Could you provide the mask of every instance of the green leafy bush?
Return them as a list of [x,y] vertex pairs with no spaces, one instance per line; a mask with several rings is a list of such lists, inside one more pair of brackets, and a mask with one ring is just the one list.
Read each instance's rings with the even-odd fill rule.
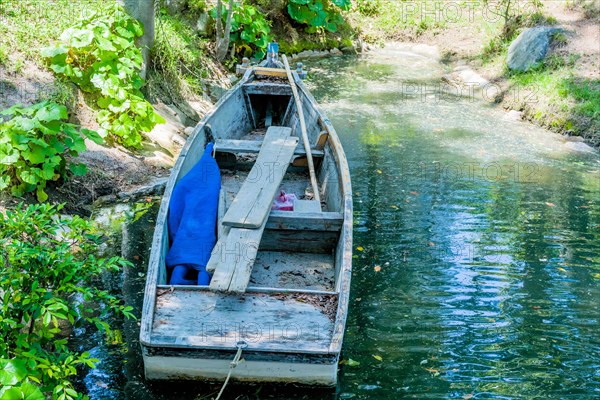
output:
[[66,107],[50,102],[42,102],[25,108],[19,104],[1,112],[0,115],[11,117],[8,121],[0,123],[0,191],[11,187],[11,193],[15,196],[20,196],[28,192],[36,191],[38,200],[45,201],[48,197],[45,191],[47,181],[54,181],[65,177],[68,170],[77,175],[85,175],[86,169],[84,164],[69,164],[66,155],[76,156],[86,149],[83,135],[98,143],[102,143],[102,138],[94,131],[85,129],[77,130],[75,125],[65,122],[68,116]]
[[[253,56],[258,59],[264,58],[266,54],[266,49],[270,39],[270,27],[269,23],[259,11],[253,6],[235,2],[232,17],[230,38],[236,49],[236,54],[248,57]],[[226,22],[227,10],[226,6],[222,4],[222,18],[224,23]],[[210,14],[213,19],[217,19],[217,7],[211,9]]]
[[[119,313],[132,318],[131,308],[121,305],[118,299],[98,286],[102,274],[119,271],[128,262],[119,257],[104,259],[97,257],[99,239],[90,222],[78,217],[68,218],[60,215],[61,206],[53,206],[46,204],[34,204],[25,208],[21,205],[13,211],[8,210],[5,215],[0,214],[0,247],[3,252],[0,269],[0,387],[1,399],[41,399],[28,382],[34,382],[45,396],[60,400],[67,399],[84,398],[74,388],[70,381],[77,373],[76,368],[82,364],[93,368],[97,361],[86,352],[80,352],[69,348],[67,339],[71,327],[92,326],[109,333],[111,328],[105,321],[107,314]],[[31,393],[30,397],[16,396],[19,392]],[[9,391],[15,396],[10,398]]]
[[349,10],[352,4],[350,0],[289,0],[288,7],[288,13],[293,19],[301,23],[309,26],[308,31],[311,32],[318,28],[323,28],[331,32],[337,32],[339,25],[343,23],[343,19],[340,13],[343,10]]
[[0,358],[0,399],[15,399],[38,400],[45,400],[45,397],[38,387],[31,383],[28,378],[29,373],[27,369],[27,365],[24,360],[14,359],[6,359]]
[[128,15],[119,6],[107,6],[103,11],[94,13],[78,22],[75,26],[64,31],[57,46],[42,49],[42,55],[49,60],[51,69],[57,74],[75,83],[84,91],[97,96],[97,105],[102,110],[98,113],[97,120],[101,128],[99,132],[103,137],[111,133],[118,142],[128,147],[141,147],[142,138],[141,133],[151,131],[156,124],[165,122],[145,99],[140,89],[144,83],[139,74],[143,60],[141,52],[135,45],[135,39],[143,34],[143,28],[137,21]]

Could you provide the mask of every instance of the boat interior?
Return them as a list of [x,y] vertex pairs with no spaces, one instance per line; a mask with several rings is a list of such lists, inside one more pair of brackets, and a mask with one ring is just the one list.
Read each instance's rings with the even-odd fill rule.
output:
[[[169,247],[166,223],[161,240],[162,255],[158,267],[155,312],[151,331],[154,342],[167,346],[186,346],[208,348],[235,348],[236,340],[244,340],[252,348],[262,351],[316,352],[329,353],[336,347],[336,320],[339,296],[344,279],[344,256],[346,249],[344,216],[346,192],[340,175],[339,150],[331,141],[331,125],[317,109],[313,99],[301,86],[300,95],[321,198],[320,204],[314,200],[296,104],[290,86],[285,79],[268,78],[259,80],[247,73],[243,80],[221,100],[215,112],[199,125],[180,156],[179,180],[200,160],[206,138],[215,140],[215,158],[220,168],[222,181],[216,230],[219,240],[238,231],[258,239],[258,248],[248,256],[249,271],[235,291],[231,289],[237,275],[229,276],[226,284],[216,290],[214,284],[221,265],[216,266],[211,286],[172,286],[168,284],[168,273],[163,259]],[[294,194],[299,201],[292,211],[271,210],[272,196],[269,201],[266,221],[258,230],[224,225],[229,210],[235,207],[236,197],[243,198],[244,184],[252,179],[263,155],[260,151],[267,134],[276,129],[298,138],[296,147],[291,149],[280,180],[272,179],[265,185],[276,185],[269,190]]]

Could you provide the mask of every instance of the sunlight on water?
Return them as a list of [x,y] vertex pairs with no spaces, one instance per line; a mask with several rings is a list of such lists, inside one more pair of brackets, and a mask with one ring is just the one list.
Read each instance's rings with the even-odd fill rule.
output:
[[[441,66],[421,61],[416,72],[409,64],[422,55],[406,55],[407,65],[395,57],[409,48],[379,51],[361,60],[323,61],[319,67],[336,72],[309,84],[340,134],[351,168],[355,198],[355,244],[365,249],[355,252],[352,303],[345,344],[345,356],[361,363],[356,367],[345,367],[339,397],[367,399],[426,398],[557,398],[590,399],[600,397],[600,312],[596,304],[600,296],[600,161],[597,153],[574,153],[562,137],[526,123],[508,120],[504,112],[477,98],[440,96],[436,92]],[[371,69],[375,70],[374,83],[369,82]]]

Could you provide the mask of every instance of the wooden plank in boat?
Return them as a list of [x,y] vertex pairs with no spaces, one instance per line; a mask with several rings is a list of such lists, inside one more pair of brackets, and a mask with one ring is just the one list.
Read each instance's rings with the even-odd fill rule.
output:
[[266,228],[269,229],[292,230],[328,231],[340,232],[343,222],[343,214],[336,212],[311,212],[309,213],[293,211],[271,211]]
[[270,127],[267,132],[259,155],[249,175],[223,218],[223,224],[227,226],[250,229],[258,229],[265,223],[275,195],[292,158],[295,149],[298,143],[298,137],[290,137],[291,129],[283,127]]
[[248,83],[243,86],[243,89],[246,94],[279,95],[292,95],[292,90],[288,84],[284,84],[272,82],[251,82],[253,83]]
[[[238,293],[244,293],[248,286],[257,255],[260,241],[266,225],[266,218],[260,229],[253,229],[233,228],[228,235],[228,242],[240,243],[240,249],[244,249],[241,259],[234,266],[232,277],[228,289],[229,292]],[[260,237],[257,232],[260,230]]]
[[226,196],[225,191],[222,187],[219,192],[218,215],[217,228],[218,236],[216,237],[220,238],[225,235],[224,228],[225,228],[222,224],[222,220],[226,210]]
[[240,340],[246,340],[249,350],[274,351],[305,353],[328,353],[333,331],[333,321],[329,318],[337,306],[337,296],[333,295],[253,293],[241,296],[203,291],[176,289],[159,292],[156,301],[156,310],[151,337],[154,346],[176,347],[180,348],[225,349],[235,348],[236,343]]
[[[216,152],[239,153],[259,153],[262,145],[264,141],[258,140],[245,140],[223,139],[217,139],[215,147]],[[311,152],[314,158],[322,158],[324,154],[323,150],[312,149]],[[305,156],[306,152],[300,143],[296,148],[294,152],[295,155],[300,155]]]
[[319,150],[323,150],[327,142],[329,135],[328,130],[323,130],[325,131],[321,131],[317,139],[317,141],[314,147]]
[[340,232],[326,231],[313,231],[309,230],[303,231],[269,229],[264,232],[260,245],[260,251],[284,251],[297,252],[320,253],[332,253],[340,236]]
[[218,242],[217,247],[209,261],[210,269],[207,265],[207,270],[214,270],[215,271],[210,283],[210,289],[218,292],[230,291],[238,293],[243,293],[248,285],[253,266],[255,261],[260,243],[266,224],[266,219],[260,229],[230,228],[229,233]]
[[294,203],[294,212],[305,213],[317,213],[321,212],[321,207],[320,203],[314,200],[295,200]]
[[271,76],[280,77],[287,77],[287,72],[283,69],[276,68],[258,67],[253,67],[255,75],[260,75]]

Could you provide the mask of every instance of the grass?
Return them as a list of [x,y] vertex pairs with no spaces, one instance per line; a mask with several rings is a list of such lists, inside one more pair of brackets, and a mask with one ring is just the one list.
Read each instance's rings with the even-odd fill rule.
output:
[[516,96],[509,105],[513,108],[524,110],[527,116],[538,124],[560,132],[584,137],[596,144],[600,144],[600,80],[588,80],[577,78],[573,73],[573,66],[576,60],[575,56],[564,57],[557,55],[551,55],[539,67],[523,73],[508,73],[508,81],[511,87],[510,92],[522,94],[527,93],[534,94],[527,96]]
[[9,53],[7,48],[4,44],[0,44],[0,66],[7,66],[9,61],[9,57],[8,53]]
[[156,29],[155,45],[152,51],[152,60],[153,70],[149,73],[147,91],[152,95],[169,98],[174,101],[189,95],[198,95],[204,91],[206,81],[222,76],[223,72],[218,68],[216,63],[210,56],[211,39],[201,37],[197,34],[189,23],[168,14],[166,10],[162,9],[159,14]]
[[[27,63],[34,63],[43,69],[43,64],[40,49],[58,40],[63,31],[72,25],[74,21],[82,15],[90,13],[99,9],[104,2],[100,0],[81,0],[77,1],[65,0],[49,0],[45,1],[31,0],[0,0],[0,36],[2,40],[0,47],[0,65],[13,74],[20,75]],[[47,85],[35,96],[36,100],[48,100],[67,105],[71,109],[75,106],[76,94],[74,87],[57,80]]]
[[58,40],[62,32],[84,13],[97,11],[104,2],[100,0],[81,0],[77,1],[65,0],[48,0],[44,1],[34,0],[2,0],[0,4],[0,36],[5,47],[9,49],[18,49],[19,53],[28,60],[41,62],[40,49],[54,41]]
[[480,30],[480,34],[488,37],[491,31],[496,32],[500,26],[500,21],[490,21],[483,11],[483,2],[441,2],[437,0],[406,1],[402,0],[356,0],[356,5],[348,17],[354,27],[359,30],[367,41],[380,42],[390,39],[395,39],[403,37],[409,32],[417,36],[429,31],[435,32],[446,29],[455,29],[469,26],[473,26]]

